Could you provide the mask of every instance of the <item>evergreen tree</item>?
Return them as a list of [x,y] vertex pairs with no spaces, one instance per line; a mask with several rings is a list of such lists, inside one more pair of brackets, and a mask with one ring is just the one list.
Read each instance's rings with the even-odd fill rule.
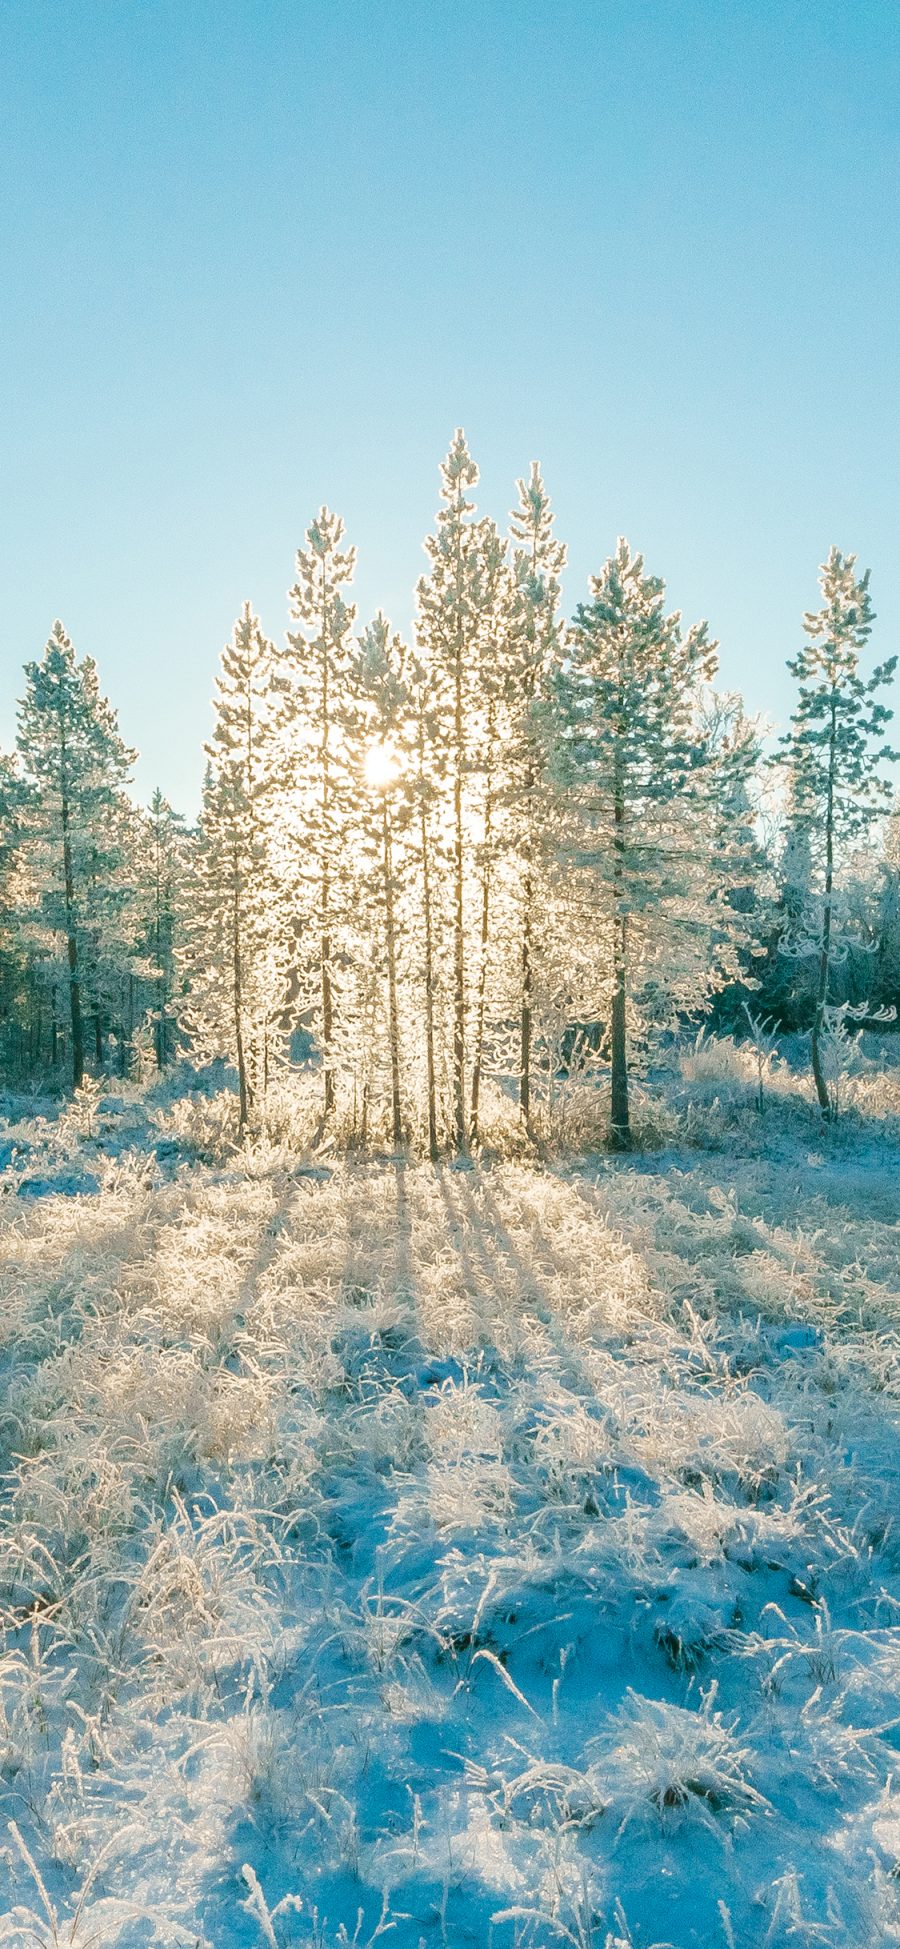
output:
[[[677,983],[692,936],[706,946],[712,873],[708,810],[710,753],[696,726],[700,689],[715,673],[715,650],[702,623],[683,633],[679,614],[665,615],[663,581],[645,574],[643,560],[620,538],[617,551],[591,581],[591,602],[578,606],[559,683],[563,764],[579,829],[576,856],[611,924],[611,965],[608,982],[612,1096],[610,1138],[615,1149],[630,1144],[627,1019],[639,976],[648,984],[650,936],[655,953],[656,979],[648,985],[658,1007],[661,992]],[[689,954],[686,974],[701,991],[705,977]]]
[[877,912],[877,952],[875,1005],[900,1015],[900,800],[896,800],[887,821],[880,865],[881,880]]
[[877,698],[896,670],[896,657],[877,667],[867,681],[859,675],[859,657],[869,637],[874,618],[869,591],[869,571],[857,578],[855,557],[833,547],[819,573],[823,604],[803,620],[807,641],[788,666],[799,688],[787,739],[796,806],[811,848],[818,897],[817,966],[812,1033],[812,1066],[818,1100],[824,1116],[831,1117],[833,1109],[822,1054],[834,941],[835,872],[838,848],[861,837],[888,794],[888,786],[875,767],[893,756],[882,737],[892,714]]
[[9,1072],[31,1066],[35,1059],[33,1006],[37,983],[31,981],[22,930],[23,889],[21,883],[21,854],[24,788],[14,755],[0,754],[0,1026],[2,1033],[3,1066]]
[[532,1055],[537,922],[542,911],[547,921],[550,896],[546,867],[546,845],[553,816],[552,797],[547,791],[548,706],[561,656],[560,577],[566,561],[565,547],[553,537],[553,515],[539,466],[533,462],[528,482],[518,480],[519,502],[510,519],[514,548],[509,684],[510,724],[507,803],[512,822],[513,851],[517,861],[519,950],[518,1010],[519,1022],[518,1074],[520,1111],[527,1129],[531,1121]]
[[771,878],[768,859],[759,838],[761,766],[761,741],[758,725],[746,715],[740,695],[711,691],[705,696],[698,715],[699,739],[704,750],[712,847],[710,857],[710,964],[717,964],[724,985],[716,998],[713,1020],[717,1026],[745,1026],[752,998],[759,989],[765,939],[771,928]]
[[85,1072],[85,1018],[92,1003],[99,1006],[87,983],[97,983],[104,950],[121,909],[126,815],[124,788],[135,754],[123,744],[114,712],[100,693],[95,665],[90,657],[79,661],[61,622],[55,622],[41,661],[26,665],[26,690],[19,714],[19,750],[28,792],[23,842],[39,898],[39,922],[50,944],[64,943],[73,1083],[79,1087]]
[[433,712],[433,691],[429,666],[421,657],[411,658],[409,678],[414,747],[413,777],[414,827],[418,852],[419,883],[421,890],[421,936],[420,959],[423,1000],[425,1055],[425,1086],[429,1155],[433,1162],[438,1156],[438,1106],[436,1032],[436,1008],[438,985],[438,919],[436,903],[435,869],[439,858],[439,840],[435,829],[442,782],[442,752],[437,735],[437,719]]
[[146,826],[146,870],[144,894],[144,949],[153,999],[151,1005],[155,1058],[158,1071],[162,1072],[172,1059],[176,1026],[175,998],[178,982],[178,958],[185,913],[188,842],[183,820],[157,787],[152,796]]
[[358,819],[359,847],[358,867],[364,885],[375,890],[373,921],[375,939],[362,947],[366,961],[381,960],[380,945],[383,941],[392,1139],[399,1146],[404,1136],[404,1113],[401,1083],[400,967],[401,945],[401,895],[406,894],[407,908],[411,890],[400,852],[407,852],[414,805],[414,734],[407,677],[408,651],[398,635],[392,634],[387,619],[379,612],[362,635],[354,675],[354,690],[359,709],[357,744],[360,794]]
[[473,760],[470,766],[473,808],[477,841],[475,845],[477,973],[474,998],[469,1123],[470,1141],[478,1142],[481,1087],[484,1064],[490,964],[497,925],[498,884],[501,848],[500,819],[509,735],[510,665],[512,634],[512,585],[505,545],[493,521],[483,520],[479,527],[479,625],[475,663],[479,678],[473,712]]
[[276,1018],[284,996],[284,957],[272,868],[272,773],[274,706],[272,680],[275,652],[247,603],[222,654],[216,689],[214,731],[206,748],[208,760],[201,817],[194,925],[188,950],[192,977],[192,1020],[199,1047],[233,1058],[238,1072],[240,1129],[244,1132],[265,1095]]
[[466,1057],[473,933],[470,929],[472,901],[477,898],[479,915],[474,938],[480,941],[484,890],[483,875],[476,879],[473,773],[477,767],[479,732],[485,729],[485,673],[491,645],[497,647],[492,610],[500,580],[489,570],[493,544],[492,525],[474,520],[474,504],[465,495],[478,481],[478,470],[469,453],[464,434],[459,428],[441,470],[443,505],[438,514],[436,533],[425,540],[431,571],[419,581],[417,637],[430,682],[430,717],[434,741],[446,761],[450,796],[449,829],[451,856],[452,963],[453,971],[451,1075],[452,1133],[456,1148],[465,1149],[468,1139]]
[[352,802],[348,762],[348,736],[352,735],[353,710],[351,676],[354,653],[352,631],[356,611],[342,593],[354,575],[355,549],[343,547],[344,523],[324,506],[306,531],[306,546],[296,554],[296,581],[290,592],[292,613],[301,628],[289,634],[282,687],[282,785],[285,820],[293,841],[293,854],[285,854],[283,869],[289,882],[299,880],[304,890],[295,930],[302,970],[300,1007],[317,1021],[323,1066],[323,1124],[333,1113],[336,1097],[337,1049],[336,986],[342,951],[340,938],[347,913],[347,834]]

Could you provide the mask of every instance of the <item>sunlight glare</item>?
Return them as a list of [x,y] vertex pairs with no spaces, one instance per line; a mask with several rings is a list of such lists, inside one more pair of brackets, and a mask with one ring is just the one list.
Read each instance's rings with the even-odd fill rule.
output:
[[365,758],[365,778],[369,788],[376,791],[389,789],[399,774],[400,767],[395,752],[389,744],[379,743],[370,747]]

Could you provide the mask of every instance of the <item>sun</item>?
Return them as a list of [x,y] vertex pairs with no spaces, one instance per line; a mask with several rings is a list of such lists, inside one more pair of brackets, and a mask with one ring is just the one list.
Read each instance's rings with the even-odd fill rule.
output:
[[377,791],[389,789],[399,775],[400,767],[397,757],[392,747],[385,743],[377,743],[370,747],[366,754],[364,765],[366,783],[370,789]]

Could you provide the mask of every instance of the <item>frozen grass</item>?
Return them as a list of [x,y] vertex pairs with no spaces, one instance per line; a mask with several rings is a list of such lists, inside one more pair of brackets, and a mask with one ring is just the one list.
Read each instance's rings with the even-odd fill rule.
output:
[[[144,1099],[129,1089],[58,1115],[11,1104],[0,1214],[0,1438],[4,1487],[0,1525],[0,1945],[135,1949],[156,1941],[234,1949],[336,1949],[373,1944],[599,1949],[751,1949],[900,1943],[900,1532],[900,1346],[894,1085],[862,1076],[868,1103],[824,1135],[793,1071],[768,1077],[762,1114],[743,1054],[700,1047],[650,1105],[668,1149],[630,1159],[502,1156],[499,1110],[494,1153],[463,1169],[395,1159],[311,1160],[290,1104],[249,1152],[235,1154],[228,1098]],[[683,1143],[690,1084],[697,1148]]]

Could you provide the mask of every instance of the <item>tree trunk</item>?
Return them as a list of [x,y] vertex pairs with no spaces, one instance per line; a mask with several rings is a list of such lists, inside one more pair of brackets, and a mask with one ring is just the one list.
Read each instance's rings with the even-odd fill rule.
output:
[[329,904],[329,879],[325,872],[322,882],[321,986],[324,1078],[323,1115],[327,1119],[333,1111],[335,1102],[335,1086],[333,1060],[333,1001],[330,968],[331,940],[328,928]]
[[333,998],[331,976],[331,918],[330,903],[331,887],[328,857],[331,788],[330,773],[330,712],[328,644],[328,592],[327,575],[323,567],[322,602],[321,735],[322,784],[322,842],[326,852],[323,861],[321,883],[321,942],[320,947],[323,1056],[323,1122],[331,1116],[335,1102],[335,1084],[333,1054]]
[[834,794],[836,755],[836,694],[832,689],[825,833],[826,860],[825,871],[823,925],[817,984],[816,1002],[811,1041],[812,1068],[818,1101],[824,1116],[831,1121],[834,1116],[834,1109],[822,1060],[821,1040],[825,1025],[830,967],[830,950],[832,926],[834,846]]
[[617,741],[614,760],[613,915],[613,985],[611,1015],[611,1097],[610,1142],[612,1150],[627,1151],[631,1143],[629,1103],[626,1016],[627,964],[627,917],[624,905],[625,800],[624,779],[624,763],[620,745]]
[[[427,1105],[428,1119],[429,1157],[435,1162],[438,1154],[436,1086],[434,1040],[434,1002],[432,918],[429,843],[425,802],[423,796],[420,801],[420,828],[422,859],[424,938],[425,951],[424,964]],[[420,771],[422,758],[422,740],[420,727]]]
[[64,884],[72,1051],[73,1085],[77,1090],[84,1079],[84,1038],[75,911],[75,899],[70,830],[70,811],[66,762],[67,755],[64,722],[60,714],[60,742],[61,818],[63,841]]
[[[456,630],[454,664],[454,1005],[453,1032],[453,1132],[456,1149],[465,1152],[467,1140],[465,1093],[465,972],[463,778],[465,754],[463,687],[463,659],[464,651],[462,613],[463,589],[463,563],[461,542],[457,536],[456,577]],[[460,489],[457,505],[463,500]]]
[[457,759],[454,783],[454,1016],[453,1039],[453,1095],[454,1141],[459,1151],[466,1148],[465,1080],[465,981],[464,958],[464,871],[461,756],[462,736],[462,715],[461,682],[458,676],[456,712]]
[[[521,959],[519,1094],[520,1113],[527,1133],[531,1134],[532,991],[533,985],[532,956],[532,907],[534,896],[534,847],[536,764],[532,724],[528,717],[526,730],[525,799],[526,834]],[[534,655],[534,627],[532,610],[529,631],[531,657],[524,681],[525,711],[530,714],[534,700],[537,679]],[[535,534],[532,546],[531,571],[534,578],[538,576],[537,539]]]
[[532,877],[530,868],[526,871],[521,958],[521,988],[519,1098],[520,1111],[526,1130],[531,1133],[531,1064],[532,1030],[531,904],[532,900]]
[[158,1071],[162,1073],[166,1065],[166,1041],[165,1018],[166,985],[162,959],[162,884],[160,835],[158,825],[155,837],[155,949],[157,972],[156,986],[157,1016],[155,1028],[156,1059]]
[[482,1078],[488,949],[490,929],[491,857],[493,801],[494,727],[494,704],[491,698],[489,705],[486,744],[488,776],[486,797],[483,854],[479,973],[476,1009],[475,1046],[471,1092],[470,1130],[472,1143],[477,1141],[481,1082]]
[[241,1136],[245,1133],[249,1120],[250,1102],[243,1033],[242,960],[241,956],[239,880],[235,860],[235,877],[232,908],[233,998],[235,1040],[239,1087],[239,1128]]
[[392,1139],[395,1146],[402,1144],[403,1134],[400,1082],[399,1039],[393,875],[390,817],[386,790],[382,796],[383,853],[388,970],[389,1037],[391,1077]]

